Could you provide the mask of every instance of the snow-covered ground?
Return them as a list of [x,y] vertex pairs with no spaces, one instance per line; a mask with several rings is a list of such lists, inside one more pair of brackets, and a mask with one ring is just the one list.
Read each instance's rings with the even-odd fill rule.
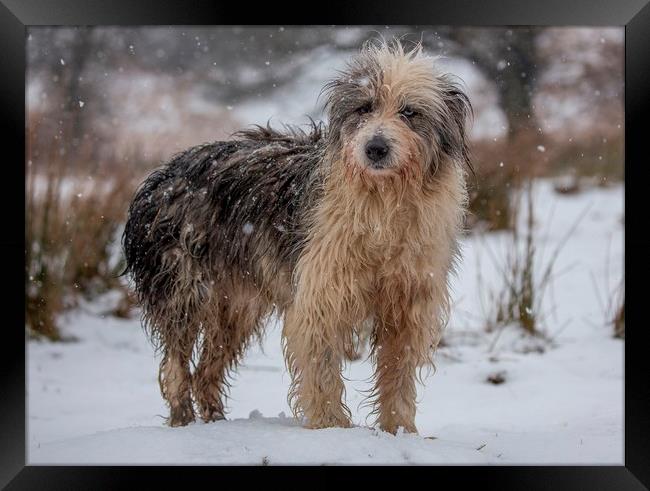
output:
[[[437,370],[419,390],[416,423],[420,433],[391,435],[368,427],[367,408],[360,407],[372,368],[365,360],[347,366],[347,402],[353,413],[354,429],[304,430],[291,416],[285,399],[289,380],[280,350],[280,325],[272,321],[264,342],[264,351],[253,345],[235,379],[228,420],[207,424],[198,422],[182,428],[169,428],[162,423],[166,410],[157,388],[157,360],[136,319],[122,320],[102,316],[102,302],[95,302],[66,315],[61,321],[65,334],[78,338],[78,342],[52,343],[33,341],[27,342],[28,398],[28,463],[33,464],[160,464],[164,463],[215,464],[369,463],[623,464],[623,371],[624,341],[613,339],[599,298],[611,293],[623,274],[623,188],[594,189],[572,196],[555,195],[549,182],[540,182],[536,189],[538,248],[547,258],[580,216],[579,224],[561,251],[556,264],[557,275],[544,303],[547,335],[553,339],[552,346],[523,338],[514,327],[486,334],[482,320],[489,296],[486,285],[499,283],[490,252],[502,258],[506,237],[503,233],[468,237],[463,241],[464,257],[454,283],[454,312],[445,336],[446,345],[436,353]],[[486,382],[488,376],[501,372],[506,380],[498,385]]]

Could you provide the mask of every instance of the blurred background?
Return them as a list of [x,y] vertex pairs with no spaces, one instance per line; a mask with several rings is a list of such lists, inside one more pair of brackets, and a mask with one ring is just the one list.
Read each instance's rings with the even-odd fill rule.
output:
[[[421,41],[427,51],[441,56],[439,63],[462,80],[474,107],[472,150],[477,178],[472,179],[467,234],[511,233],[515,242],[525,237],[523,252],[504,266],[516,288],[509,286],[509,297],[485,323],[487,329],[516,317],[523,327],[534,333],[532,266],[532,203],[514,199],[523,196],[531,179],[549,179],[556,194],[577,194],[596,187],[620,186],[623,178],[624,29],[620,28],[463,28],[425,26],[303,27],[108,27],[68,28],[32,27],[28,28],[26,207],[26,329],[31,336],[61,340],[60,314],[109,291],[114,299],[103,315],[131,317],[135,308],[126,281],[118,276],[123,267],[119,240],[132,192],[148,173],[173,154],[193,145],[229,137],[234,130],[253,124],[307,123],[308,117],[323,119],[320,89],[367,38],[402,36],[405,41]],[[623,304],[622,296],[611,311],[614,329],[623,330]],[[517,219],[518,210],[530,210],[528,222]]]

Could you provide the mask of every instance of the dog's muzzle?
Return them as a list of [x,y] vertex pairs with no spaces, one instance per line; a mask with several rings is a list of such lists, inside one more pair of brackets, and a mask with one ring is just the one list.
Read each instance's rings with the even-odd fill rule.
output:
[[376,169],[381,169],[386,168],[387,161],[385,158],[388,154],[390,149],[387,141],[382,136],[373,136],[368,142],[365,147],[365,153],[370,162],[369,166]]

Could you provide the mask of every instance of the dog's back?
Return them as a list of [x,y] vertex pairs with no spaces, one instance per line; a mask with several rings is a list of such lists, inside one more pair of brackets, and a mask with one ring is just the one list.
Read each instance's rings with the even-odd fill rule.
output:
[[169,258],[176,257],[192,261],[204,272],[212,272],[208,281],[219,282],[234,274],[248,276],[253,283],[262,286],[264,282],[292,266],[300,252],[305,233],[304,212],[308,209],[307,202],[315,200],[319,191],[316,168],[322,135],[320,127],[314,127],[311,133],[291,132],[281,133],[263,127],[238,133],[238,139],[226,142],[217,142],[194,147],[176,156],[162,168],[152,173],[139,188],[130,207],[123,239],[128,271],[133,277],[137,291],[148,304],[153,297],[162,302],[179,279],[169,267]]

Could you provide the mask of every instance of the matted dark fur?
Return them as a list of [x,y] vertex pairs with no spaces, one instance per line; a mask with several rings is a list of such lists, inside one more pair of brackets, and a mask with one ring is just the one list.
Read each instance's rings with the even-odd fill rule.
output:
[[[249,336],[259,333],[263,319],[273,308],[282,309],[290,299],[265,284],[265,278],[281,276],[283,272],[293,270],[307,234],[304,216],[322,191],[316,170],[322,157],[324,140],[322,127],[314,124],[308,132],[292,128],[283,133],[264,126],[238,132],[235,141],[213,143],[195,147],[176,156],[165,166],[148,177],[136,194],[129,210],[123,241],[129,272],[133,278],[144,314],[144,323],[153,339],[164,351],[163,364],[173,349],[186,365],[200,335],[207,335],[202,344],[204,362],[213,356],[210,351],[223,349],[211,342],[208,328],[216,325],[224,333],[220,344],[230,351],[224,370],[232,368],[243,353]],[[240,329],[223,321],[230,304],[228,296],[237,295],[234,283],[244,283],[251,293],[270,299],[269,309],[258,314],[253,325],[244,326],[247,332],[239,339],[227,330]],[[224,373],[217,376],[222,380],[205,382],[217,391],[214,397],[224,397],[227,384]],[[180,423],[191,421],[191,407],[186,397]],[[209,416],[223,418],[223,406],[216,401],[217,413]],[[262,271],[261,257],[270,258]],[[241,308],[252,308],[244,299]]]
[[[178,155],[146,179],[131,202],[123,240],[128,272],[134,281],[147,330],[164,354],[160,372],[161,390],[170,407],[170,425],[183,425],[193,420],[195,404],[203,420],[223,419],[228,374],[240,359],[251,336],[260,333],[266,318],[274,312],[284,318],[285,351],[293,382],[290,394],[294,411],[305,416],[310,427],[349,426],[349,414],[342,399],[340,368],[344,353],[350,350],[352,335],[367,319],[374,319],[373,358],[378,359],[377,392],[381,427],[394,432],[400,425],[413,432],[415,404],[412,383],[415,368],[429,363],[448,310],[447,277],[457,252],[456,237],[465,206],[464,172],[469,162],[465,120],[471,109],[466,96],[446,74],[427,73],[420,47],[406,53],[398,42],[388,45],[367,44],[346,71],[326,86],[329,127],[314,123],[305,131],[285,126],[283,131],[260,126],[234,134],[234,140],[197,146]],[[388,350],[408,350],[403,363],[383,373],[382,342]],[[388,154],[371,163],[368,147],[371,137],[380,138]],[[390,251],[403,251],[403,263],[396,263]],[[199,360],[192,374],[190,367],[195,357]]]

